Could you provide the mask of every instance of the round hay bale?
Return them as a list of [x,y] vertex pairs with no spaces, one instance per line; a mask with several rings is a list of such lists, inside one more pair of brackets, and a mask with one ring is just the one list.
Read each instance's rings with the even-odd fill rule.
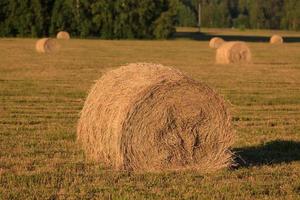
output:
[[216,60],[217,64],[221,64],[240,63],[251,63],[252,57],[251,51],[250,50],[246,43],[242,42],[226,42],[217,49],[216,56]]
[[230,165],[232,154],[229,149],[233,142],[233,133],[231,127],[231,119],[224,101],[217,93],[206,85],[195,81],[175,69],[153,64],[139,63],[121,67],[105,74],[96,83],[91,90],[85,102],[77,128],[77,140],[84,150],[88,158],[118,170],[141,171],[157,171],[170,170],[193,169],[204,171],[213,171]]
[[209,43],[209,47],[212,48],[216,49],[220,47],[225,41],[221,38],[217,37],[215,37],[211,39]]
[[57,35],[57,39],[61,39],[68,40],[70,39],[70,34],[69,33],[64,31],[60,31]]
[[273,35],[270,39],[270,43],[273,44],[283,44],[284,42],[283,38],[281,36],[277,35]]
[[39,39],[36,43],[36,51],[40,53],[48,53],[57,51],[59,49],[59,45],[58,44],[55,40],[48,38],[42,38],[44,39]]

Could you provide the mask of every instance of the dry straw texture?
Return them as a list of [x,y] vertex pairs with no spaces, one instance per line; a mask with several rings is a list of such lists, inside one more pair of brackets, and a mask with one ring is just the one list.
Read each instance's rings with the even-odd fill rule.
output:
[[233,133],[231,127],[231,118],[223,99],[214,91],[204,84],[195,81],[175,69],[153,64],[139,63],[121,67],[105,74],[93,87],[88,96],[81,114],[77,130],[77,140],[82,146],[88,158],[98,161],[105,165],[118,170],[141,171],[154,171],[196,169],[204,172],[216,170],[230,165],[232,160],[229,148],[233,142]]
[[217,49],[216,58],[216,62],[219,64],[241,63],[251,63],[252,57],[251,51],[250,50],[246,43],[242,42],[226,42]]
[[215,37],[211,39],[209,43],[209,47],[212,48],[216,49],[220,47],[225,41],[221,38],[217,37]]
[[58,44],[55,40],[48,38],[42,38],[44,39],[39,39],[36,43],[36,51],[40,53],[48,53],[57,51],[59,49],[59,45]]
[[270,43],[273,44],[282,44],[284,41],[282,37],[278,35],[273,35],[270,40]]
[[60,31],[57,35],[57,39],[63,39],[67,40],[70,39],[70,34],[69,33],[64,31]]

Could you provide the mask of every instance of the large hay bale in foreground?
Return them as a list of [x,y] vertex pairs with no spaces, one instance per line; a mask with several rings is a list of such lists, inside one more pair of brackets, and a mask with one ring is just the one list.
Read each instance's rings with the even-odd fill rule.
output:
[[216,60],[217,64],[221,64],[240,63],[245,63],[243,64],[251,63],[252,57],[251,51],[250,50],[246,43],[242,42],[226,42],[217,49],[216,56]]
[[59,45],[58,44],[55,40],[48,38],[42,38],[44,39],[39,39],[36,43],[36,51],[40,53],[48,53],[57,51],[59,49]]
[[57,39],[61,39],[68,40],[70,39],[70,34],[69,33],[64,31],[60,31],[57,35]]
[[77,130],[77,140],[82,146],[88,158],[94,160],[118,170],[156,171],[165,170],[195,169],[203,171],[211,171],[228,166],[231,162],[232,153],[228,150],[233,141],[233,135],[231,127],[231,118],[222,97],[206,85],[195,81],[174,69],[160,65],[148,64],[130,64],[107,73],[94,85],[88,96],[81,114]]
[[270,43],[273,44],[282,44],[284,41],[282,37],[278,35],[273,35],[270,39]]
[[218,37],[215,37],[211,39],[209,43],[209,47],[212,48],[216,49],[220,47],[224,42],[225,44],[225,42],[222,38]]

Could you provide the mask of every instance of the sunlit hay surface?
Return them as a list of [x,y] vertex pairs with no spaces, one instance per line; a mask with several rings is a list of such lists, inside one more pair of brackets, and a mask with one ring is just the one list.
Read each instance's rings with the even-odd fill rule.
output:
[[205,84],[197,82],[175,69],[154,64],[140,63],[128,65],[107,73],[98,81],[92,89],[86,101],[82,111],[78,127],[78,140],[89,157],[106,165],[121,170],[148,171],[156,171],[190,169],[195,169],[203,172],[216,170],[230,165],[232,160],[229,148],[233,143],[233,132],[231,128],[231,119],[223,99],[215,92]]
[[215,37],[211,39],[209,43],[209,47],[214,49],[218,49],[224,42],[225,44],[225,42],[222,38],[218,37]]
[[219,64],[229,64],[233,63],[244,64],[248,64],[252,62],[252,54],[250,50],[250,49],[245,42],[226,42],[217,49],[216,56],[216,63]]
[[69,40],[70,38],[70,34],[68,32],[64,31],[61,31],[57,33],[57,39]]
[[270,39],[270,43],[273,44],[283,44],[284,42],[283,38],[279,35],[273,35]]
[[48,38],[42,38],[44,39],[39,39],[36,43],[36,51],[39,53],[46,53],[57,52],[59,50],[60,46],[54,39]]

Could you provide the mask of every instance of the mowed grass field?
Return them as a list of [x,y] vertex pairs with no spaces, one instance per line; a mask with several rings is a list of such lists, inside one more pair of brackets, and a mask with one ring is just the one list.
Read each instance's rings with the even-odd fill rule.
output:
[[[208,42],[199,37],[201,41],[185,38],[163,41],[126,41],[80,40],[60,41],[61,48],[59,52],[51,54],[39,54],[35,52],[35,39],[0,39],[0,199],[210,199],[300,199],[300,41],[279,45],[271,45],[265,42],[253,41],[248,43],[253,53],[253,65],[214,65],[215,50],[208,48]],[[177,68],[185,72],[197,80],[205,82],[219,92],[230,103],[236,135],[236,142],[233,148],[236,153],[238,166],[231,169],[226,169],[210,174],[202,174],[196,171],[156,173],[138,173],[118,172],[103,168],[100,164],[87,162],[83,153],[76,143],[76,125],[86,97],[92,85],[105,72],[124,64],[133,62],[144,62],[159,63]],[[255,35],[266,37],[273,35],[271,31],[259,31],[205,30],[214,33],[247,37]],[[300,32],[279,32],[285,36],[299,38]],[[195,30],[182,28],[182,32],[191,31],[187,36],[194,35]]]

